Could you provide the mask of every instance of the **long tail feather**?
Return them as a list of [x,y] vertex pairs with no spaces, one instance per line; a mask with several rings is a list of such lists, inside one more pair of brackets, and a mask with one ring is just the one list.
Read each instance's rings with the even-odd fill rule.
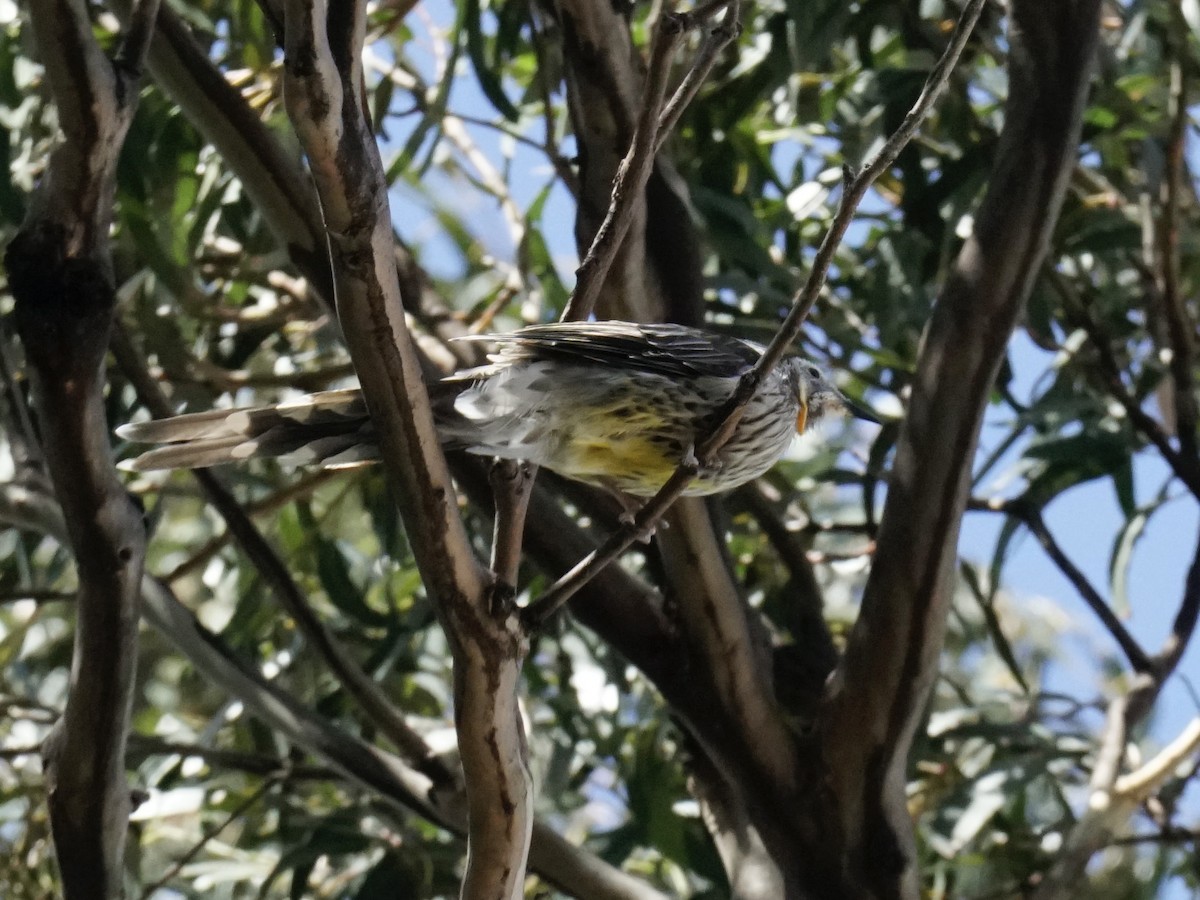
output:
[[136,471],[176,468],[197,468],[244,460],[253,457],[281,457],[292,463],[342,466],[369,462],[379,454],[360,390],[342,390],[315,394],[273,407],[209,411],[120,426],[116,433],[125,440],[162,445],[124,463],[122,467]]

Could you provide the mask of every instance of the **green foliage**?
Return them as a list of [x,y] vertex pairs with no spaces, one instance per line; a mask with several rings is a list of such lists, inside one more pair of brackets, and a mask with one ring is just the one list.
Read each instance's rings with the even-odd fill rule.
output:
[[[1086,117],[1085,145],[1046,267],[991,407],[976,487],[1043,509],[1096,480],[1115,493],[1125,523],[1095,539],[1111,547],[1110,596],[1124,614],[1137,544],[1179,490],[1168,476],[1149,486],[1134,475],[1154,450],[1112,396],[1107,356],[1136,404],[1157,416],[1165,380],[1142,235],[1161,212],[1158,191],[1169,119],[1165,74],[1170,4],[1151,1],[1112,8],[1103,68]],[[573,280],[572,198],[555,169],[574,154],[561,88],[561,35],[540,5],[468,0],[422,5],[401,20],[382,3],[372,19],[368,82],[400,236],[431,273],[448,317],[497,329],[560,313]],[[843,166],[857,166],[911,107],[956,11],[943,3],[824,2],[748,5],[742,34],[685,116],[668,149],[689,190],[704,248],[711,325],[763,341],[773,332],[834,210]],[[289,745],[197,673],[163,640],[147,632],[141,656],[131,780],[153,798],[135,826],[132,883],[149,884],[197,844],[204,844],[168,881],[175,897],[446,897],[456,893],[462,842],[414,813],[401,815]],[[941,677],[910,770],[909,799],[919,825],[927,897],[1018,896],[1045,870],[1079,809],[1101,727],[1096,698],[1117,666],[1091,623],[1073,621],[1052,603],[1005,590],[1014,547],[1026,530],[1013,518],[999,528],[989,570],[965,559]],[[348,361],[328,312],[295,278],[261,214],[221,157],[157,86],[147,87],[119,171],[114,253],[123,321],[180,408],[258,404],[347,381]],[[910,387],[922,330],[987,183],[1001,122],[1006,42],[995,20],[983,22],[930,125],[875,187],[837,257],[828,286],[804,335],[802,351],[844,375],[846,389],[895,418]],[[646,678],[573,622],[535,648],[525,679],[542,817],[574,841],[676,896],[724,896],[726,876],[688,790],[689,748]],[[373,470],[304,483],[305,475],[258,463],[223,471],[329,629],[439,752],[449,753],[453,721],[448,653],[383,481]],[[793,553],[812,563],[835,642],[853,622],[897,432],[891,425],[875,433],[834,427],[804,444],[755,488],[795,541],[785,545],[749,503],[729,501],[729,548],[735,571],[778,647],[805,646]],[[75,580],[68,552],[27,519],[0,535],[0,896],[47,897],[55,883],[36,748],[65,701]],[[131,479],[155,529],[147,570],[171,579],[174,590],[227,645],[338,730],[376,740],[375,732],[202,501],[194,482],[180,474]],[[0,164],[0,238],[12,238],[56,127],[22,20],[0,27]],[[213,60],[281,136],[285,133],[276,38],[255,2],[176,3]],[[1091,897],[1151,897],[1178,874],[1197,880],[1184,846],[1122,846],[1102,863],[1113,879]],[[1179,269],[1188,298],[1200,277],[1196,202],[1189,185]],[[113,425],[142,414],[127,372],[113,362],[109,403]],[[29,443],[14,429],[0,434],[5,481],[19,468]],[[1086,644],[1087,681],[1059,691],[1074,643]],[[650,553],[626,563],[653,583],[660,576]],[[471,512],[472,539],[487,547],[490,518]],[[523,571],[523,597],[545,585],[543,573]],[[6,323],[4,366],[19,368]],[[528,896],[557,896],[534,877]],[[1185,66],[1196,68],[1194,37],[1187,36]],[[4,422],[20,421],[9,398]]]

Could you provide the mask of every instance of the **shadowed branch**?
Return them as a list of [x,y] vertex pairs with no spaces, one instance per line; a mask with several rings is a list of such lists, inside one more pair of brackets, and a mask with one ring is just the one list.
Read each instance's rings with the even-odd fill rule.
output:
[[1045,254],[1077,152],[1079,129],[1098,35],[1099,1],[1087,0],[1049,5],[1024,0],[1012,4],[1009,94],[995,168],[971,235],[963,246],[924,335],[910,406],[901,428],[872,570],[846,651],[827,689],[826,710],[817,736],[824,768],[823,820],[839,823],[828,855],[834,872],[850,873],[854,889],[866,896],[917,896],[914,836],[904,789],[909,750],[937,672],[952,591],[959,529],[971,482],[972,462],[987,400],[1009,340]]
[[14,319],[26,353],[43,456],[62,509],[67,540],[75,559],[78,581],[76,627],[67,706],[42,747],[47,799],[64,895],[68,898],[115,898],[123,895],[124,850],[131,800],[125,774],[125,748],[135,687],[139,592],[146,543],[140,512],[128,497],[113,467],[105,414],[104,363],[115,302],[109,246],[118,159],[137,104],[138,78],[158,6],[157,0],[143,0],[134,11],[130,28],[114,62],[106,57],[94,37],[88,7],[82,0],[42,0],[31,5],[32,29],[63,134],[32,197],[27,218],[5,252],[5,263],[14,303]]

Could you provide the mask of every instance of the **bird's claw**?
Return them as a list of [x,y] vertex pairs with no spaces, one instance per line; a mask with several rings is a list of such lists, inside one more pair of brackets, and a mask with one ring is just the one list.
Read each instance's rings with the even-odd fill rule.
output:
[[619,522],[626,528],[636,528],[635,539],[640,544],[648,545],[656,532],[656,525],[651,525],[644,527],[638,526],[635,511],[625,510],[618,517]]
[[688,445],[683,454],[681,464],[694,472],[694,477],[703,479],[712,478],[719,474],[723,466],[721,461],[714,459],[706,463],[702,462],[696,454],[696,447],[694,443]]

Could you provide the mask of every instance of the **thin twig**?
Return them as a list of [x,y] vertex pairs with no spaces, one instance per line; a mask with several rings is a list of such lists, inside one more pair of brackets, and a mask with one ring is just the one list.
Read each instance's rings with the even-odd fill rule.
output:
[[471,323],[467,333],[478,334],[489,332],[492,328],[492,324],[496,316],[500,314],[520,294],[519,290],[510,285],[504,285],[499,290],[496,297],[489,303]]
[[519,568],[524,525],[532,488],[532,476],[529,466],[515,461],[498,459],[492,465],[490,474],[496,505],[491,567],[499,583],[509,590],[516,587]]
[[1198,547],[1186,579],[1184,593],[1175,619],[1172,626],[1172,631],[1163,648],[1155,657],[1155,662],[1160,672],[1173,669],[1183,654],[1194,632],[1200,612],[1200,547]]
[[986,0],[971,0],[965,8],[943,56],[929,76],[921,94],[899,128],[857,175],[848,178],[839,207],[818,251],[806,283],[794,298],[791,312],[757,364],[745,374],[720,414],[721,424],[698,445],[695,453],[684,459],[665,485],[639,511],[632,522],[613,534],[605,543],[563,576],[522,613],[526,627],[538,628],[585,583],[621,554],[641,536],[650,533],[660,517],[682,493],[704,464],[711,461],[734,433],[746,404],[798,335],[808,313],[819,294],[835,252],[854,215],[854,211],[872,182],[889,167],[928,115],[963,50]]
[[[295,500],[309,495],[327,482],[344,475],[341,471],[333,469],[322,469],[305,476],[277,492],[244,507],[246,514],[252,518],[277,511]],[[159,577],[169,584],[207,565],[208,561],[233,539],[232,531],[226,530],[208,541],[191,555],[168,573]]]
[[1010,674],[1025,695],[1031,695],[1030,688],[1010,643],[1001,626],[992,597],[987,597],[972,566],[963,561],[960,566],[960,571],[964,581],[974,597],[984,617],[985,624],[999,657],[1008,669]]
[[[704,8],[711,7],[713,12],[722,5],[727,9],[722,22],[707,35],[691,68],[663,109],[658,121],[655,142],[655,155],[659,152],[677,124],[683,112],[692,101],[707,78],[721,52],[740,33],[740,0],[716,0]],[[689,14],[694,19],[699,19],[702,9]]]
[[557,141],[557,130],[555,118],[555,107],[552,101],[553,87],[549,73],[554,67],[549,64],[546,43],[543,33],[543,29],[538,26],[535,15],[539,8],[537,4],[530,4],[530,26],[531,40],[536,59],[537,86],[542,104],[542,113],[544,132],[544,151],[552,162],[557,173],[573,199],[578,201],[580,190],[579,177],[569,160],[561,154]]
[[244,387],[265,388],[292,388],[304,391],[318,391],[326,388],[330,382],[354,375],[352,363],[335,363],[323,368],[308,369],[304,371],[287,373],[263,373],[251,372],[244,369],[225,369],[200,358],[186,360],[184,366],[164,365],[152,368],[151,373],[156,379],[175,385],[193,384],[211,387],[217,392],[233,393]]
[[286,773],[289,780],[304,780],[333,781],[343,776],[334,769],[323,765],[296,765],[287,757],[219,747],[211,747],[192,743],[166,740],[156,736],[134,733],[129,736],[128,758],[136,762],[159,756],[175,756],[186,759],[190,758],[200,760],[208,767],[241,772],[262,777],[280,777]]
[[[738,489],[733,496],[734,502],[742,505],[753,518],[788,571],[797,599],[788,605],[788,612],[815,611],[817,620],[824,624],[820,612],[823,606],[822,591],[808,556],[812,544],[805,530],[790,528],[758,482],[753,482]],[[792,624],[793,634],[797,633],[798,618]]]
[[1140,673],[1154,672],[1155,666],[1150,657],[1127,630],[1110,606],[1084,574],[1066,554],[1046,525],[1040,511],[1028,503],[1014,500],[971,499],[967,509],[1002,513],[1014,517],[1028,528],[1060,571],[1075,588],[1084,601],[1100,620],[1121,648],[1134,670]]
[[1157,699],[1166,680],[1174,671],[1187,648],[1194,633],[1200,613],[1200,545],[1198,545],[1186,578],[1184,590],[1171,630],[1162,647],[1151,659],[1151,678],[1145,679],[1130,692],[1128,716],[1131,726],[1142,719],[1150,710]]
[[1117,400],[1138,432],[1154,445],[1170,468],[1196,498],[1200,499],[1200,473],[1193,469],[1171,443],[1170,438],[1163,426],[1143,409],[1138,399],[1127,389],[1121,376],[1122,369],[1104,332],[1072,285],[1060,274],[1047,267],[1044,272],[1061,297],[1075,314],[1078,322],[1095,350],[1101,375],[1111,396]]
[[0,319],[0,381],[3,385],[3,395],[0,399],[0,415],[3,415],[6,405],[16,419],[15,423],[4,422],[9,441],[11,455],[16,468],[29,467],[43,472],[45,465],[30,413],[28,397],[18,386],[14,376],[16,367],[8,357],[9,338],[5,320]]
[[458,120],[464,123],[491,129],[519,144],[526,146],[543,154],[554,169],[556,174],[573,198],[577,197],[579,189],[578,177],[569,160],[559,152],[557,146],[548,138],[545,144],[540,143],[532,138],[506,127],[503,122],[497,122],[450,110],[444,113],[445,118]]
[[41,743],[0,748],[0,760],[10,763],[22,757],[37,757],[41,751]]
[[15,588],[10,590],[0,591],[0,604],[4,604],[29,600],[38,603],[64,601],[76,601],[78,592],[73,591],[65,591],[41,588],[29,588],[25,589]]
[[[443,119],[454,119],[464,123],[493,130],[518,143],[544,154],[573,197],[578,195],[578,177],[572,168],[569,160],[560,153],[553,140],[553,111],[546,115],[546,140],[543,144],[526,135],[509,127],[504,123],[447,109],[438,111]],[[369,51],[364,54],[364,65],[410,94],[413,102],[411,110],[391,114],[395,116],[405,116],[410,112],[419,112],[427,115],[435,111],[428,84],[420,75],[397,60],[386,60]],[[539,43],[540,33],[535,27],[533,31],[535,46]],[[546,86],[544,106],[549,109],[549,88]],[[538,72],[544,72],[545,65],[539,65]]]
[[[527,221],[518,208],[505,179],[471,137],[460,118],[446,116],[442,121],[443,135],[459,152],[465,160],[475,171],[477,178],[473,179],[480,189],[496,199],[509,233],[509,238],[514,248],[523,247],[528,229]],[[529,293],[526,279],[519,260],[518,265],[509,268],[506,280],[509,286],[523,294]]]
[[1159,832],[1133,834],[1115,838],[1110,843],[1115,846],[1122,846],[1139,845],[1149,843],[1195,843],[1200,842],[1200,829],[1190,829],[1170,826]]
[[835,253],[854,216],[855,210],[874,181],[888,169],[917,132],[932,110],[967,42],[986,0],[971,0],[964,9],[944,53],[928,77],[917,101],[897,129],[874,156],[856,174],[847,167],[844,172],[845,185],[839,206],[816,254],[806,283],[794,296],[789,314],[755,366],[744,376],[726,406],[722,425],[698,448],[697,455],[702,463],[709,462],[732,435],[750,398],[799,336],[804,322],[819,295]]
[[[1170,67],[1170,101],[1171,127],[1166,149],[1162,218],[1159,228],[1159,256],[1161,294],[1170,354],[1168,366],[1173,382],[1175,429],[1183,462],[1193,474],[1200,470],[1200,456],[1197,449],[1197,410],[1192,377],[1194,323],[1188,314],[1180,284],[1180,196],[1184,178],[1186,127],[1189,118],[1186,73],[1180,53],[1179,39],[1170,42],[1174,57]],[[1185,25],[1176,6],[1175,13],[1180,25]]]
[[662,108],[674,50],[684,34],[684,22],[678,15],[668,13],[662,16],[655,30],[650,53],[650,59],[639,118],[628,150],[617,171],[613,184],[611,201],[606,215],[576,273],[576,287],[562,315],[562,321],[580,321],[588,318],[631,222],[653,168],[659,118]]
[[272,788],[281,780],[277,776],[265,780],[261,785],[234,807],[216,827],[209,830],[183,854],[156,880],[145,887],[141,895],[141,900],[149,900],[159,889],[164,887],[181,872],[183,868],[203,850],[206,845],[217,837],[234,822],[238,820]]

